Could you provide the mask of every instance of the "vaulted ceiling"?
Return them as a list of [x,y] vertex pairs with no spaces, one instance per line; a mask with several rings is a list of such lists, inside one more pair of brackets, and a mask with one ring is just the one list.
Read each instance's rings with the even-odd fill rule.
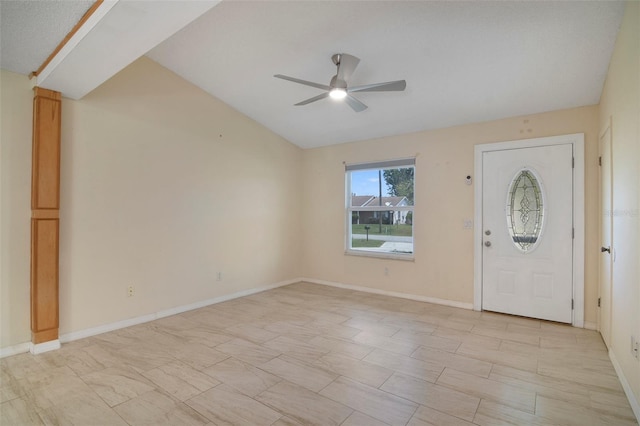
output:
[[[254,1],[106,1],[102,3],[60,53],[37,77],[37,85],[62,92],[64,96],[78,100],[140,56],[145,55],[297,145],[307,148],[562,109],[598,103],[625,5],[616,1],[568,2],[564,1],[472,2],[442,1]],[[0,68],[26,75],[37,69],[92,4],[86,1],[0,1]],[[356,94],[370,108],[357,114],[344,103],[326,99],[303,106],[293,104],[323,92],[319,89],[273,78],[273,74],[283,74],[327,85],[337,69],[330,59],[334,53],[348,53],[362,59],[349,83],[355,85],[405,79],[408,87],[402,92]]]

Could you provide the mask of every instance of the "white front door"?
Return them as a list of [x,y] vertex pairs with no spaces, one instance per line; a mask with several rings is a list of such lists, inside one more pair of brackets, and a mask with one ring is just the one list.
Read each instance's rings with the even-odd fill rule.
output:
[[571,144],[564,144],[484,152],[482,158],[482,231],[483,235],[482,268],[482,309],[567,323],[572,323],[573,265],[573,148]]

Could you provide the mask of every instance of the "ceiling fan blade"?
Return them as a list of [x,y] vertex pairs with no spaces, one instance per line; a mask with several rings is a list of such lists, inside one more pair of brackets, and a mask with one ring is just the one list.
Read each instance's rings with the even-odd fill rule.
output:
[[350,77],[353,73],[358,65],[360,61],[360,59],[354,56],[347,54],[340,54],[338,67],[337,74],[337,80],[348,81]]
[[325,98],[329,96],[329,92],[326,92],[311,98],[305,100],[295,104],[295,106],[300,106],[308,104]]
[[364,92],[387,91],[401,91],[405,90],[406,86],[406,80],[399,80],[397,81],[387,82],[364,85],[353,87],[348,88],[348,92]]
[[345,102],[356,112],[360,112],[365,110],[369,107],[363,103],[358,100],[354,97],[350,95],[346,95]]
[[325,85],[308,81],[295,78],[279,74],[275,74],[274,77],[286,80],[305,85],[329,91],[332,87]]

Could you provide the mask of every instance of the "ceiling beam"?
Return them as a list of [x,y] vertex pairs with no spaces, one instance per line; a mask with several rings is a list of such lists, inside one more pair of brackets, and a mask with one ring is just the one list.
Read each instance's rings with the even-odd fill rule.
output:
[[161,42],[168,38],[219,3],[220,0],[183,2],[149,1],[99,0],[90,9],[52,54],[38,71],[33,73],[34,85],[40,87],[61,92],[63,96],[76,100],[81,98]]

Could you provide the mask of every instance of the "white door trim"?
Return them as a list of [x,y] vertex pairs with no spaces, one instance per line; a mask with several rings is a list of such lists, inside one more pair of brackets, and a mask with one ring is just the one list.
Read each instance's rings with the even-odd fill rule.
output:
[[482,160],[484,152],[562,144],[572,144],[575,163],[573,171],[573,185],[574,189],[573,202],[573,221],[575,232],[575,237],[573,241],[573,290],[574,308],[572,318],[572,326],[584,328],[584,272],[585,228],[584,216],[585,206],[584,163],[584,133],[566,135],[475,145],[475,195],[474,260],[474,310],[480,311],[482,307],[482,243],[483,239],[482,232],[483,227],[482,216],[482,201],[483,197],[482,188],[483,164]]

